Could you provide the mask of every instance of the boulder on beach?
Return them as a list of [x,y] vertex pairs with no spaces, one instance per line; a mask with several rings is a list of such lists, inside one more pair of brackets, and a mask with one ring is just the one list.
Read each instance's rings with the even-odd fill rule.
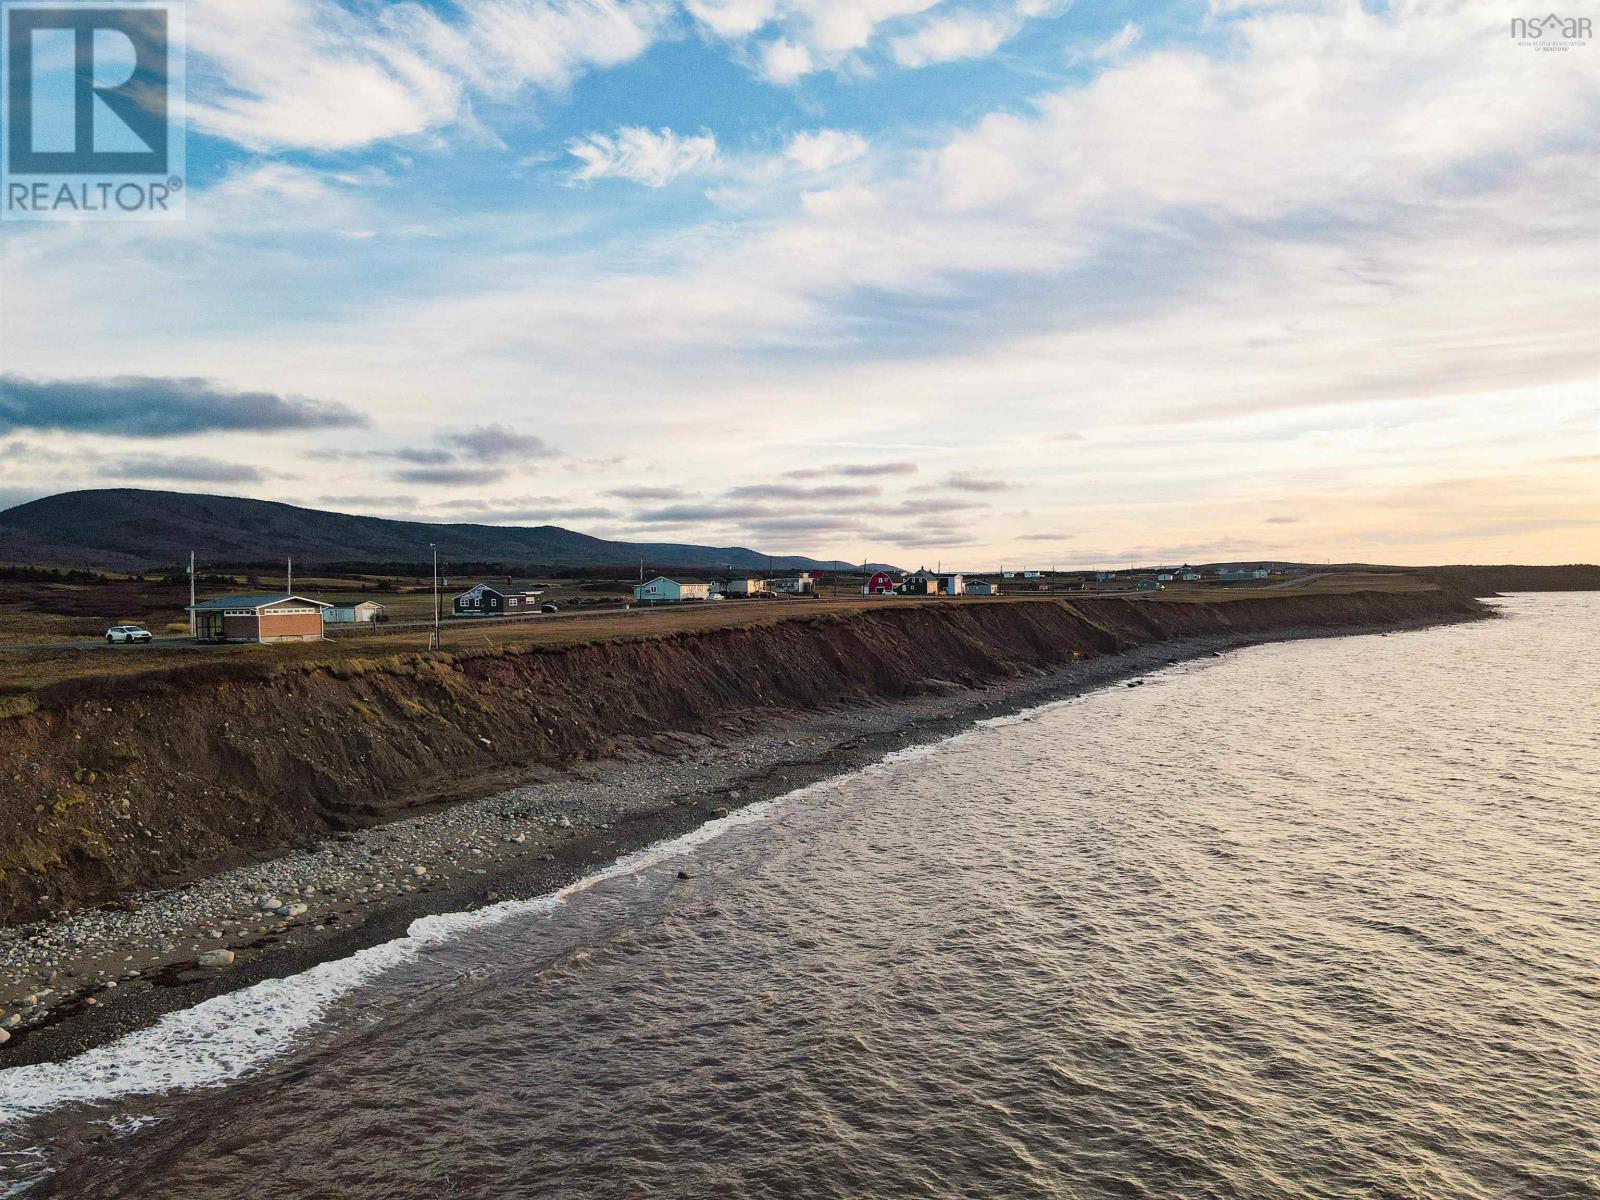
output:
[[200,954],[196,960],[197,966],[209,968],[221,968],[231,966],[235,960],[235,956],[232,951],[225,949],[215,949]]

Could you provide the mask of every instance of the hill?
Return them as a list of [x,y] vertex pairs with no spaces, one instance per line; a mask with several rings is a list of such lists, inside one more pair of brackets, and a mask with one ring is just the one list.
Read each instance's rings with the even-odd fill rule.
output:
[[135,489],[69,491],[0,511],[0,562],[120,569],[144,569],[185,563],[192,549],[207,564],[276,562],[289,555],[307,566],[354,562],[421,563],[433,542],[447,560],[558,568],[589,566],[637,567],[640,561],[657,568],[849,569],[853,564],[794,556],[767,556],[749,548],[609,541],[555,526],[521,527],[403,521],[325,511],[254,499]]

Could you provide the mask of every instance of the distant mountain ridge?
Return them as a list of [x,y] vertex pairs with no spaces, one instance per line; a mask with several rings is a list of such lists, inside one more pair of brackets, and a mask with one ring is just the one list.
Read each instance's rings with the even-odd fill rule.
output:
[[186,563],[191,549],[207,564],[277,561],[291,554],[301,565],[364,562],[423,562],[429,557],[429,543],[437,543],[443,560],[563,567],[606,566],[693,568],[710,571],[727,567],[756,570],[851,569],[860,565],[800,556],[768,556],[750,548],[609,541],[555,526],[522,527],[418,522],[339,513],[256,499],[129,488],[71,491],[0,510],[0,562],[109,569],[147,569]]

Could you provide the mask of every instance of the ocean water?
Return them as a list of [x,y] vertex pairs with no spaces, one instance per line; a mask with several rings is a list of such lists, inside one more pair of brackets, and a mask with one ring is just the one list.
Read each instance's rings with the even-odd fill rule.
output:
[[1019,715],[747,811],[628,861],[556,897],[421,922],[402,941],[176,1014],[145,1034],[63,1065],[0,1071],[0,1193],[89,1197],[286,1197],[1596,1197],[1600,1185],[1600,595],[1507,597],[1502,620],[1418,632],[1260,646]]

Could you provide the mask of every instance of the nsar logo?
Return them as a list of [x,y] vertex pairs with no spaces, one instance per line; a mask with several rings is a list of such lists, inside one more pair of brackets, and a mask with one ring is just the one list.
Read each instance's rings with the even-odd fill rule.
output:
[[1511,36],[1521,44],[1544,50],[1562,51],[1585,45],[1592,36],[1592,22],[1590,17],[1563,17],[1553,12],[1542,17],[1514,18],[1511,23]]

